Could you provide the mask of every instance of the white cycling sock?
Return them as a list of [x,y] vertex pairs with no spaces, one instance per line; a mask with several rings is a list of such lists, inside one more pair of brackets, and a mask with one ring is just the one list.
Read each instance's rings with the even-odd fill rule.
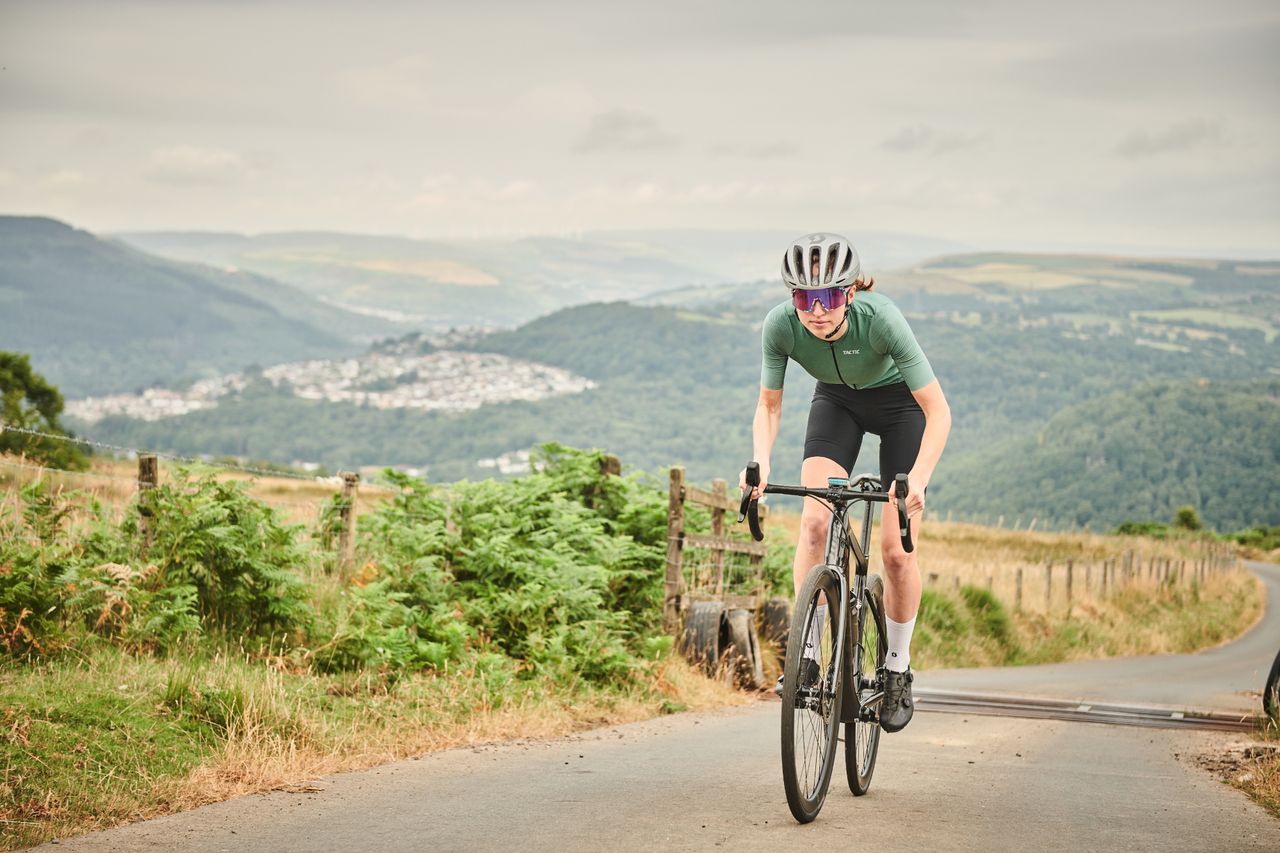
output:
[[803,651],[803,657],[817,661],[820,657],[820,643],[827,607],[826,605],[818,605],[815,609],[815,614]]
[[900,672],[906,672],[909,667],[910,656],[909,652],[910,642],[916,621],[915,617],[904,623],[899,623],[886,616],[886,621],[888,652],[886,667],[889,671]]

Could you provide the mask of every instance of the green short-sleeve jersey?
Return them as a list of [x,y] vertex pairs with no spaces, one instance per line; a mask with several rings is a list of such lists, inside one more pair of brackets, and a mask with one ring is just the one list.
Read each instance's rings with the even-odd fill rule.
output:
[[904,316],[889,298],[873,292],[859,292],[846,309],[847,323],[841,337],[829,342],[817,338],[801,324],[794,306],[789,300],[774,307],[765,318],[762,331],[763,357],[761,387],[777,390],[782,388],[788,358],[795,360],[814,378],[829,384],[843,384],[853,388],[871,388],[905,382],[911,390],[918,390],[934,380],[934,373]]

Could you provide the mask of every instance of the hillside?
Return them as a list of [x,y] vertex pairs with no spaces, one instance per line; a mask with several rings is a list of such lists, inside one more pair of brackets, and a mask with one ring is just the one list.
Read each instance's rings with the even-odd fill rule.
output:
[[[597,386],[583,394],[531,403],[503,403],[456,415],[382,412],[291,399],[260,390],[198,415],[145,425],[108,417],[92,433],[121,443],[337,464],[425,464],[433,480],[488,476],[491,470],[475,464],[549,439],[611,449],[629,465],[651,470],[679,461],[693,479],[734,478],[750,450],[750,418],[758,387],[760,318],[784,293],[780,285],[738,285],[730,301],[719,288],[708,289],[705,300],[682,300],[682,307],[593,304],[560,311],[508,332],[497,332],[458,346],[556,366],[592,380]],[[936,271],[962,269],[963,258],[888,275],[876,286],[903,305],[951,400],[956,421],[947,453],[933,483],[933,509],[969,513],[982,511],[956,485],[970,482],[992,458],[1008,458],[1010,443],[1037,435],[1059,413],[1163,380],[1185,383],[1260,382],[1274,379],[1278,345],[1259,324],[1275,316],[1276,274],[1229,262],[1138,262],[1098,258],[1044,259],[1044,273],[1069,264],[1099,270],[1093,282],[1037,287],[1017,278],[1036,258],[1004,256],[1003,281],[968,282]],[[789,372],[781,433],[772,464],[777,479],[797,477],[811,381],[794,366]],[[1177,471],[1151,468],[1147,480],[1116,487],[1134,494],[1168,494]],[[1095,505],[1092,525],[1119,523],[1141,502]],[[1040,523],[1071,524],[1083,519],[1075,505],[1054,504]],[[1117,417],[1110,439],[1138,441],[1147,425]],[[1165,428],[1179,435],[1198,435],[1196,419],[1172,414]],[[1010,504],[1027,507],[1039,483],[1010,473],[1026,492],[1011,493]],[[1275,459],[1238,465],[1240,475],[1276,474],[1280,466]],[[867,440],[859,470],[873,469],[876,442]],[[1257,524],[1269,517],[1267,507],[1246,505],[1243,511]],[[1202,507],[1207,516],[1228,523],[1236,516]]]
[[1159,382],[1136,390],[1116,393],[1060,411],[1034,434],[1003,442],[949,461],[946,478],[939,483],[938,504],[972,517],[1023,519],[1060,519],[1110,530],[1126,520],[1170,520],[1178,506],[1194,505],[1208,524],[1223,531],[1261,524],[1280,525],[1280,380],[1246,383],[1219,383],[1203,381]]
[[256,363],[265,364],[305,357],[335,355],[358,349],[355,339],[372,337],[386,326],[322,304],[285,285],[254,275],[234,274],[156,258],[47,218],[0,217],[0,347],[32,354],[33,365],[68,396],[126,390],[155,383],[175,383]]
[[[403,237],[306,232],[265,234],[251,236],[220,233],[145,232],[121,234],[120,238],[142,249],[169,257],[254,271],[277,278],[335,304],[397,316],[419,329],[438,331],[454,326],[513,326],[558,309],[587,302],[636,299],[652,293],[757,277],[761,270],[775,269],[789,233],[670,230],[590,232],[572,237],[531,237],[519,239],[417,240]],[[937,252],[955,250],[955,244],[910,235],[864,234],[864,256],[882,265],[914,263]]]

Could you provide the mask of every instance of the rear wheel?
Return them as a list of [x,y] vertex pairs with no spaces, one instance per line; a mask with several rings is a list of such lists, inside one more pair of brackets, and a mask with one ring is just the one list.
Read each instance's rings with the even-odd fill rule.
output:
[[[842,615],[840,604],[841,580],[836,568],[820,564],[811,570],[798,595],[786,659],[782,700],[781,745],[784,786],[789,807],[796,820],[805,823],[812,821],[820,811],[829,787],[834,762],[839,725],[843,670],[837,636]],[[821,627],[817,625],[819,605],[826,605]]]
[[[857,694],[862,698],[873,691],[878,672],[884,665],[887,653],[887,637],[885,629],[883,601],[883,581],[879,575],[871,575],[867,582],[855,640],[860,637],[860,655],[854,659],[851,674]],[[850,789],[855,796],[865,795],[869,789],[876,760],[881,729],[878,720],[878,706],[861,709],[868,719],[845,723],[845,760],[847,777]]]

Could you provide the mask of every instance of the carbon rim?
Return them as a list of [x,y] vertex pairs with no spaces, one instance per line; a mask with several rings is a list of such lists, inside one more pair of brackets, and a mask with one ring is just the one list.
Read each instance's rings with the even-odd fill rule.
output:
[[[871,607],[870,596],[866,596],[861,614],[861,629],[862,651],[858,669],[859,682],[865,681],[873,681],[880,663],[880,650],[884,641],[881,635],[878,621]],[[874,766],[880,731],[878,721],[867,722],[859,721],[853,724],[855,747],[854,752],[858,776],[862,780],[867,780]]]
[[[839,585],[833,572],[825,567],[818,567],[804,585],[796,611],[804,615],[793,623],[788,650],[783,693],[783,770],[788,802],[794,816],[803,823],[812,820],[820,808],[829,787],[839,726],[838,650],[837,646]],[[820,632],[812,630],[818,604],[829,602]],[[810,654],[805,654],[810,639],[814,640]]]

